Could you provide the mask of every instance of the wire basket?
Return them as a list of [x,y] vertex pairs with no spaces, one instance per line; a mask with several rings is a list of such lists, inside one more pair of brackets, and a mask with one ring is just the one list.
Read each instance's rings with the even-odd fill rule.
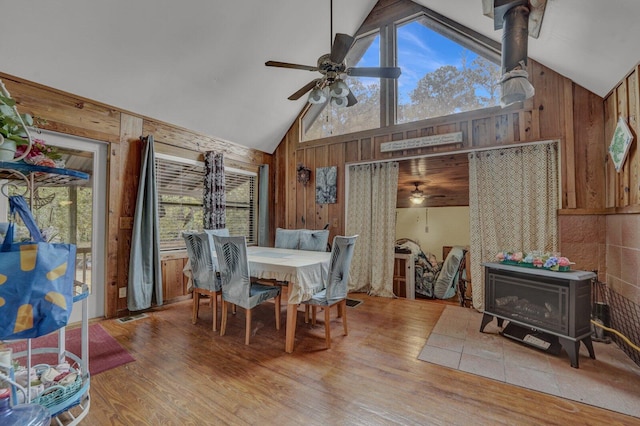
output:
[[76,370],[71,369],[71,373],[78,373],[75,381],[69,385],[65,386],[59,385],[54,385],[46,389],[43,393],[32,399],[32,403],[38,404],[48,408],[55,406],[62,403],[76,395],[78,391],[82,388],[83,378]]

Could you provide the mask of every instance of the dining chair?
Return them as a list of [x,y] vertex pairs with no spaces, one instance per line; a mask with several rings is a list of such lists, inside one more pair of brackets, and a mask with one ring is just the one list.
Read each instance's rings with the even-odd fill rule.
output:
[[300,230],[299,243],[299,250],[318,251],[327,251],[327,245],[329,237],[329,230]]
[[230,236],[229,229],[227,228],[222,228],[220,229],[205,229],[204,232],[212,236],[222,236],[226,237]]
[[280,330],[280,316],[281,294],[280,287],[251,283],[245,236],[232,237],[212,236],[214,243],[221,278],[222,294],[222,315],[220,335],[225,335],[227,319],[227,304],[231,303],[244,308],[246,312],[245,345],[249,345],[251,328],[251,312],[254,307],[270,299],[275,299],[275,314],[276,330]]
[[324,311],[325,333],[326,347],[331,349],[330,324],[330,308],[335,305],[338,305],[338,311],[342,318],[344,335],[348,335],[346,301],[350,266],[352,259],[356,240],[358,235],[352,236],[338,236],[334,237],[332,247],[328,274],[323,290],[301,303],[312,306],[313,323],[315,323],[316,311],[316,307],[323,307]]
[[290,229],[276,228],[274,247],[278,248],[291,249],[299,249],[300,230],[296,229]]
[[187,253],[191,269],[193,288],[193,303],[192,322],[194,325],[197,321],[201,294],[210,297],[213,311],[213,331],[217,331],[217,299],[219,294],[221,294],[221,282],[214,266],[213,257],[213,251],[211,236],[205,232],[182,231],[182,235],[186,244]]

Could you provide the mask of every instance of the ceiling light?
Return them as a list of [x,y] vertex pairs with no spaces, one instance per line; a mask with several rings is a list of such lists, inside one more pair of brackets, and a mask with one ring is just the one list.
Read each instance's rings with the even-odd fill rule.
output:
[[411,195],[409,199],[412,204],[417,205],[422,204],[426,197],[423,192],[418,187],[419,183],[417,181],[415,184],[414,182],[415,188],[415,190],[411,191]]
[[333,97],[343,98],[347,96],[349,93],[349,89],[346,83],[340,79],[336,79],[330,86],[330,95]]
[[325,91],[319,87],[315,87],[310,93],[308,100],[309,103],[314,104],[320,104],[326,102],[327,98],[327,95]]
[[348,105],[348,101],[347,97],[332,97],[331,100],[332,105],[333,105],[340,108],[345,107]]

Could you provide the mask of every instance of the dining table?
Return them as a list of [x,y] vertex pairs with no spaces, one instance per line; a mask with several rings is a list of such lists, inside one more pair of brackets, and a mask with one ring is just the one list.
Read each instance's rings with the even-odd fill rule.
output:
[[[309,299],[318,292],[324,289],[324,284],[328,274],[331,252],[312,251],[256,246],[247,246],[247,254],[251,276],[260,279],[267,279],[287,283],[288,293],[285,350],[288,354],[293,352],[296,326],[298,305],[302,302]],[[217,266],[215,249],[213,255]]]

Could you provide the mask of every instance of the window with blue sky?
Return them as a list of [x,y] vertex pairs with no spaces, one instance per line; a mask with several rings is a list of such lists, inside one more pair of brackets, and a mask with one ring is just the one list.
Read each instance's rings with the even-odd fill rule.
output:
[[[347,108],[330,105],[313,105],[303,118],[303,141],[378,128],[384,125],[411,122],[499,105],[499,81],[501,74],[500,66],[479,54],[480,49],[474,49],[474,41],[461,33],[456,35],[456,41],[444,35],[448,31],[437,31],[442,27],[424,14],[412,19],[394,24],[395,37],[389,37],[388,43],[396,43],[384,50],[379,31],[357,39],[347,57],[347,66],[367,67],[388,66],[398,66],[403,70],[399,79],[382,81],[376,78],[349,77],[346,81],[350,89],[359,102]],[[396,99],[395,105],[382,103],[380,97],[389,92],[389,99]],[[384,58],[380,53],[385,52],[396,52],[395,57]],[[382,111],[383,106],[389,111]]]

